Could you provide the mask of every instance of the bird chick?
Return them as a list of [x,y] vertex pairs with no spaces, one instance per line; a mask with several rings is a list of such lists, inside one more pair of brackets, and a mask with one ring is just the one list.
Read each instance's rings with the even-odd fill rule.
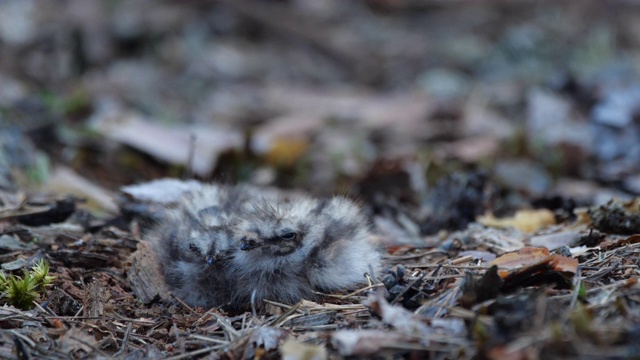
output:
[[231,294],[231,280],[226,272],[227,264],[237,246],[233,243],[232,222],[237,218],[244,204],[254,193],[249,189],[245,191],[240,187],[231,187],[219,185],[205,185],[200,188],[186,193],[175,208],[169,209],[159,221],[157,227],[145,236],[152,243],[161,264],[166,282],[176,296],[190,305],[208,307],[223,305],[229,301]]
[[176,208],[170,210],[156,228],[147,235],[159,257],[166,282],[176,296],[192,306],[215,307],[227,305],[235,309],[245,308],[253,301],[259,305],[266,299],[292,304],[302,299],[315,299],[314,291],[327,292],[351,288],[365,281],[364,272],[377,272],[381,263],[379,251],[371,242],[367,221],[357,206],[347,199],[338,197],[321,201],[299,195],[291,195],[276,191],[247,186],[206,185],[185,195]]
[[236,285],[232,293],[234,303],[245,304],[250,301],[260,304],[263,298],[285,303],[294,303],[302,299],[315,299],[314,291],[327,292],[352,288],[365,281],[364,273],[377,273],[381,265],[380,253],[372,242],[367,220],[356,205],[346,198],[337,197],[320,201],[303,197],[287,202],[256,201],[235,227],[234,234],[240,238],[240,248],[230,260],[232,268],[236,269]]

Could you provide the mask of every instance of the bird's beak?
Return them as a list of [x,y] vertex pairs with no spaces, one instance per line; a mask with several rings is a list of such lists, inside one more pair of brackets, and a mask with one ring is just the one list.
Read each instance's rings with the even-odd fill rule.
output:
[[259,247],[259,244],[254,240],[242,240],[240,250],[244,251],[248,251]]
[[220,261],[225,259],[225,253],[220,253],[213,255],[209,255],[205,258],[208,265],[208,266],[212,266]]

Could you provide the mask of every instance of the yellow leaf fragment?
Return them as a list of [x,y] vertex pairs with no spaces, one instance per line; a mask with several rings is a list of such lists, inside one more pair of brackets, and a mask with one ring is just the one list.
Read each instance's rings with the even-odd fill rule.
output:
[[513,217],[497,218],[491,214],[477,217],[477,220],[480,224],[491,227],[504,228],[513,227],[521,231],[531,233],[556,223],[554,214],[550,210],[544,209],[538,209],[536,210],[519,210]]
[[276,138],[273,142],[266,155],[267,162],[273,165],[280,166],[293,166],[307,151],[309,147],[309,143],[307,139],[303,138]]

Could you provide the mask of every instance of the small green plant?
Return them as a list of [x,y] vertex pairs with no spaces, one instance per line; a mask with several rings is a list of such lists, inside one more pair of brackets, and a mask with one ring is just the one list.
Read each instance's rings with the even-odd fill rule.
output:
[[33,308],[33,303],[46,288],[53,281],[54,277],[49,274],[49,265],[41,260],[29,271],[25,271],[23,277],[15,275],[10,275],[7,277],[4,273],[0,272],[0,298],[14,306],[24,310]]
[[45,287],[51,284],[55,277],[50,275],[49,274],[49,264],[41,260],[33,266],[29,274],[34,280],[36,284],[36,291],[44,291]]

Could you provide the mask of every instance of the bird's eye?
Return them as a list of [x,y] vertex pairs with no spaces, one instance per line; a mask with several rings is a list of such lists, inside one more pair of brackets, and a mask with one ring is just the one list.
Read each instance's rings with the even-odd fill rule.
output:
[[282,235],[281,234],[281,239],[284,240],[294,240],[296,238],[297,234],[294,232],[287,232]]

